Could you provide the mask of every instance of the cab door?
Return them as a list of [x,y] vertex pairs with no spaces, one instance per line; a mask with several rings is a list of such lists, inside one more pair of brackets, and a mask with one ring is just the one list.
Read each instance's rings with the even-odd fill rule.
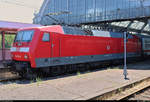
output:
[[38,51],[37,54],[38,58],[46,58],[46,59],[51,57],[52,55],[52,51],[51,53],[52,47],[51,49],[52,42],[51,44],[52,39],[51,38],[51,34],[48,32],[41,32],[40,39],[40,43],[39,41],[38,47],[36,51]]
[[55,33],[53,33],[52,32],[51,37],[52,38],[54,39],[51,39],[52,44],[52,56],[53,58],[62,56],[60,54],[60,43],[61,45],[60,39],[60,35]]

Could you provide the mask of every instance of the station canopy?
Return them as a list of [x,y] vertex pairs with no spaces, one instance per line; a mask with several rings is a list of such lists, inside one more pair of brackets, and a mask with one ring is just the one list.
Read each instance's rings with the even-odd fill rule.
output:
[[14,22],[4,21],[0,21],[0,32],[5,31],[3,32],[10,33],[16,33],[18,29],[22,28],[31,27],[39,27],[42,25],[34,24],[24,23]]
[[131,19],[122,21],[121,20],[117,21],[112,21],[108,22],[110,21],[106,22],[108,21],[104,22],[91,23],[87,23],[83,24],[83,28],[84,26],[87,27],[89,29],[93,29],[104,30],[118,32],[128,32],[132,34],[137,34],[146,35],[150,35],[150,19]]
[[150,27],[148,22],[138,21],[139,20],[136,20],[132,21],[128,21],[114,22],[110,23],[110,26],[115,27],[117,28],[118,26],[121,30],[122,29],[128,28],[128,31],[135,34],[135,33],[146,34],[150,34]]

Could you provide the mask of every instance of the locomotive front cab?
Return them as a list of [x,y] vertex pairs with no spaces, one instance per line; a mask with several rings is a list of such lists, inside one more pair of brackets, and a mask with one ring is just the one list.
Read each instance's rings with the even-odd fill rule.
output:
[[20,62],[18,61],[23,62],[29,62],[30,60],[30,47],[33,37],[35,31],[33,30],[21,30],[20,32],[19,30],[15,38],[13,45],[11,49],[12,60],[16,62]]

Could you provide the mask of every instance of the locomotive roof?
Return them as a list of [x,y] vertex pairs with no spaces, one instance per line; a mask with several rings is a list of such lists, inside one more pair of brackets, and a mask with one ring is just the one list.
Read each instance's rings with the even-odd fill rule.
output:
[[[76,27],[65,26],[57,25],[50,25],[52,26],[48,26],[34,27],[31,28],[37,28],[41,30],[42,31],[54,32],[64,34],[79,35],[85,35],[94,36],[109,37],[119,38],[123,38],[123,33],[112,32],[106,31],[94,30],[90,31],[86,31]],[[133,38],[133,35],[129,34],[128,37],[129,38]],[[20,29],[23,30],[24,30],[24,29]],[[26,29],[28,28],[24,28]]]
[[[53,25],[51,26],[44,26],[38,27],[27,28],[25,29],[30,29],[34,28],[32,29],[36,28],[40,29],[42,31],[47,31],[50,32],[48,31],[53,32],[64,34],[80,35],[90,35],[88,33],[83,30],[76,27],[63,26],[59,25]],[[24,29],[19,29],[22,30],[26,30]]]
[[[115,32],[104,31],[96,30],[92,30],[93,36],[107,37],[118,38],[123,38],[124,36],[124,34],[123,33]],[[133,37],[133,35],[132,34],[128,34],[128,38],[132,39]]]
[[[97,30],[87,31],[81,29],[76,27],[65,26],[55,25],[56,26],[52,25],[54,26],[52,26],[42,27],[44,28],[40,27],[41,28],[44,30],[48,29],[46,28],[51,28],[49,29],[53,32],[56,32],[64,34],[79,35],[84,35],[95,36],[108,37],[119,38],[123,38],[123,33],[114,32],[104,31]],[[128,38],[133,38],[133,35],[129,34],[128,33]]]
[[141,38],[150,38],[150,35],[147,35],[135,34]]
[[60,33],[64,33],[61,26],[59,25],[54,25],[50,26],[45,26],[37,27],[33,27],[20,29],[19,30],[33,29],[40,29],[42,31],[46,31],[50,32],[48,31]]
[[64,34],[68,34],[77,35],[89,35],[89,33],[88,33],[83,30],[76,27],[62,26],[62,28],[64,32]]

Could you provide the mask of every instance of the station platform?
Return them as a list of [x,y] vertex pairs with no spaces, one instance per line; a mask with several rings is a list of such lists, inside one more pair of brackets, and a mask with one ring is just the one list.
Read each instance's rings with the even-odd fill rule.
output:
[[126,80],[124,79],[122,66],[116,67],[113,69],[109,69],[111,68],[99,70],[92,72],[81,74],[66,76],[57,77],[52,79],[44,80],[42,80],[38,79],[37,82],[20,83],[16,82],[10,84],[0,85],[0,99],[3,100],[88,100],[93,98],[120,88],[128,85],[145,79],[150,77],[150,60],[142,62],[139,62],[127,65],[128,69],[128,78],[130,79]]

